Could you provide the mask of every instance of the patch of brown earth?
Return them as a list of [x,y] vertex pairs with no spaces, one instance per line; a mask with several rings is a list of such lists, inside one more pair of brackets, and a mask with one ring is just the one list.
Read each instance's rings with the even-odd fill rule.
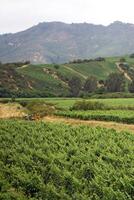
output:
[[17,118],[24,117],[26,115],[24,110],[22,106],[16,103],[12,103],[2,104],[1,102],[0,107],[0,118],[4,119],[5,118]]
[[92,127],[99,127],[97,126],[104,128],[114,129],[118,131],[125,131],[134,132],[134,125],[125,124],[113,122],[98,121],[92,120],[84,120],[74,119],[61,117],[53,116],[47,116],[43,119],[47,122],[50,122],[63,123],[75,125],[88,125]]
[[124,74],[125,78],[129,80],[130,81],[132,81],[131,77],[123,70],[120,66],[121,63],[116,63],[116,65],[119,71]]

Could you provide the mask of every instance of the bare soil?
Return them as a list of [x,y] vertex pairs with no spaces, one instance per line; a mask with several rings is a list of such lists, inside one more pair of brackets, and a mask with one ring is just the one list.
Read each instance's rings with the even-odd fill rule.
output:
[[12,103],[2,104],[1,102],[0,107],[0,118],[14,118],[18,117],[16,118],[20,117],[19,118],[24,116],[26,115],[24,110],[22,106],[16,103]]

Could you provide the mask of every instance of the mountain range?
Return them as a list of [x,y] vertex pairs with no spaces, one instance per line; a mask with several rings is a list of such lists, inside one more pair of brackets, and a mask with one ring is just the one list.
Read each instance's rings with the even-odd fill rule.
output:
[[134,52],[134,24],[123,23],[119,21],[117,21],[107,26],[101,25],[97,25],[85,23],[77,23],[68,24],[60,22],[47,22],[41,23],[28,29],[24,31],[12,34],[11,33],[2,35],[0,35],[0,61],[4,63],[7,62],[29,61],[32,63],[64,63],[76,59],[80,58],[80,59],[97,57],[100,56],[117,56],[129,54]]

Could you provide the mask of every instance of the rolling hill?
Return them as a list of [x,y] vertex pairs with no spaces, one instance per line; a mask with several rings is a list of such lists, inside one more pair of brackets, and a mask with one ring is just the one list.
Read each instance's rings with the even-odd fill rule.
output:
[[90,24],[86,23],[75,24],[75,23],[70,24],[66,24],[61,22],[47,22],[41,23],[27,30],[13,34],[8,34],[0,35],[0,61],[5,62],[15,62],[29,60],[33,63],[62,63],[79,58],[83,59],[86,58],[102,56],[115,56],[126,55],[134,52],[134,24],[128,24],[117,21],[107,26]]
[[79,77],[83,83],[90,75],[95,76],[99,80],[105,80],[108,75],[113,72],[122,72],[127,80],[128,81],[134,77],[134,58],[129,58],[129,56],[126,56],[126,69],[123,65],[119,68],[117,64],[121,57],[110,57],[105,59],[105,61],[99,61],[93,60],[89,62],[74,63],[60,64],[26,64],[22,64],[18,66],[18,64],[14,65],[14,64],[4,64],[0,66],[0,96],[3,96],[3,94],[7,94],[7,96],[11,96],[11,94],[15,94],[15,96],[22,97],[35,97],[66,96],[70,95],[68,81],[73,77]]

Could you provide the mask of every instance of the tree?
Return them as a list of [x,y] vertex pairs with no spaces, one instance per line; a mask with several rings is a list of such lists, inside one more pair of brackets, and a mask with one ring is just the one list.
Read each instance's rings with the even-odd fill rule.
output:
[[26,65],[30,64],[30,61],[25,61],[24,65],[25,64]]
[[120,57],[120,62],[126,62],[126,59],[122,57],[121,59]]
[[101,57],[97,57],[99,58],[96,58],[93,60],[98,61],[105,61],[105,58]]
[[134,78],[130,84],[129,84],[128,88],[129,92],[134,93]]
[[86,92],[90,92],[88,93],[94,92],[97,88],[97,81],[96,77],[92,76],[91,76],[88,78],[87,79],[85,82],[84,87],[84,91]]
[[106,90],[109,92],[120,92],[125,90],[125,79],[123,74],[119,73],[111,73],[108,77],[105,83]]
[[60,68],[61,67],[57,64],[55,64],[54,67],[56,70]]
[[82,86],[82,84],[80,78],[76,77],[72,77],[69,81],[68,84],[70,88],[71,95],[74,96],[78,96],[79,93]]
[[128,57],[133,58],[134,58],[134,53],[133,53]]

